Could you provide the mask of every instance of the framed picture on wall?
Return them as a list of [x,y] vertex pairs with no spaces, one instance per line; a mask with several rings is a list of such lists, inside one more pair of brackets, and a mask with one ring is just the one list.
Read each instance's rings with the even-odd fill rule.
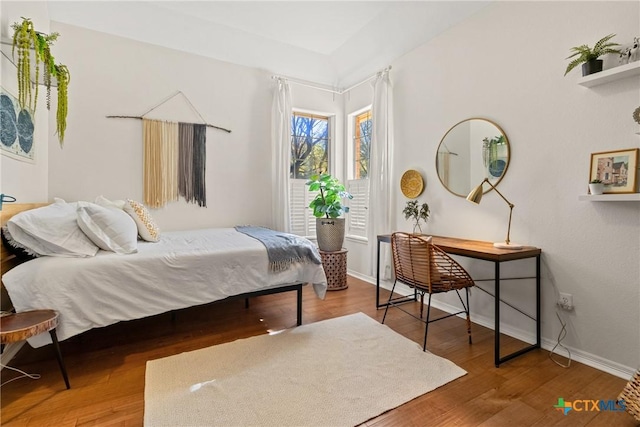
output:
[[595,153],[591,153],[591,160],[589,181],[597,179],[601,180],[605,186],[604,193],[634,193],[638,191],[638,185],[637,181],[638,171],[638,156],[639,148]]

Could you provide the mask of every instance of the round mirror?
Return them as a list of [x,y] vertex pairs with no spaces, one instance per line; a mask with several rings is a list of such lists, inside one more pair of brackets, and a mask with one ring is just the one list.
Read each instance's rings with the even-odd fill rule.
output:
[[[498,184],[506,172],[509,164],[510,150],[508,139],[502,129],[496,124],[488,120],[479,118],[472,118],[460,122],[453,126],[443,137],[438,148],[436,159],[436,169],[441,183],[452,193],[461,197],[465,197],[487,177],[493,186]],[[491,190],[491,186],[485,186],[484,193]]]

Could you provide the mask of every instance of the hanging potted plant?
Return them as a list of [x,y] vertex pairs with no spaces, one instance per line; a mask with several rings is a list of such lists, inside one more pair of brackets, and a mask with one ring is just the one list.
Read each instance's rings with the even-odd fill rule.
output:
[[70,79],[70,74],[67,66],[58,63],[55,67],[55,74],[58,84],[57,88],[58,100],[56,114],[56,131],[61,147],[63,146],[64,138],[66,127],[66,123],[68,99],[68,86]]
[[602,71],[603,65],[603,60],[597,59],[604,55],[611,53],[619,54],[621,52],[615,47],[620,45],[610,41],[616,34],[609,34],[596,42],[593,48],[590,48],[587,44],[571,48],[570,51],[575,52],[565,59],[575,58],[568,64],[565,73],[565,75],[578,65],[582,64],[582,75],[585,76]]
[[[40,65],[43,64],[43,79],[47,92],[47,109],[50,110],[50,91],[53,82],[57,82],[58,103],[56,114],[56,131],[61,146],[63,145],[67,114],[68,86],[70,79],[69,69],[64,64],[55,64],[55,59],[51,53],[51,47],[58,37],[59,33],[46,34],[36,31],[31,20],[23,17],[22,22],[11,25],[14,31],[12,52],[17,69],[18,89],[18,97],[20,108],[29,110],[33,117],[36,110],[41,69]],[[31,82],[31,70],[33,66],[35,81]],[[30,55],[33,49],[35,55]]]
[[345,228],[345,218],[337,218],[350,210],[348,207],[342,205],[342,199],[346,198],[350,199],[354,198],[337,179],[328,174],[321,175],[313,175],[306,184],[310,191],[319,191],[316,197],[310,202],[309,207],[313,209],[313,213],[316,218],[316,231],[319,249],[326,252],[340,251],[344,240]]
[[[14,30],[12,53],[17,69],[18,91],[18,101],[21,110],[27,109],[33,116],[37,103],[37,98],[38,84],[35,85],[34,91],[32,91],[31,78],[31,50],[36,44],[36,32],[31,21],[24,17],[22,23],[15,23],[11,26]],[[40,62],[36,54],[34,64],[35,75],[36,83],[39,78]]]

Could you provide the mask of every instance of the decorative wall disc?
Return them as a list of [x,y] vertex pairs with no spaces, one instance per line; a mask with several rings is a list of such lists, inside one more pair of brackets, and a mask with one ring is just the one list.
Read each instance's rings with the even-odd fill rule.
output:
[[634,121],[636,121],[639,125],[640,123],[640,107],[639,107],[634,111],[633,116]]
[[424,188],[424,183],[423,179],[421,175],[418,171],[414,170],[407,170],[402,176],[400,183],[401,190],[404,195],[408,198],[412,199],[418,197],[422,192]]
[[0,148],[3,154],[16,159],[30,162],[34,162],[34,121],[31,113],[26,109],[20,109],[18,100],[12,95],[0,87]]

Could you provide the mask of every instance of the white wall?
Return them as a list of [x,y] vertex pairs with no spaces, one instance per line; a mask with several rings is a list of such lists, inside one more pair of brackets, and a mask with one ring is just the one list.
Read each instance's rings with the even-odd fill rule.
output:
[[[65,58],[71,74],[68,124],[64,150],[52,150],[49,157],[49,196],[73,200],[92,200],[99,194],[116,199],[128,198],[142,200],[142,121],[133,119],[106,119],[106,115],[141,115],[177,91],[181,90],[207,122],[233,130],[230,134],[207,127],[207,158],[206,169],[207,209],[178,200],[152,212],[161,229],[170,230],[246,224],[271,225],[271,164],[267,159],[271,159],[270,122],[272,80],[266,72],[63,24],[52,22],[52,29],[62,34],[56,46],[59,57]],[[149,117],[199,122],[198,114],[192,111],[182,97],[178,96],[151,113]]]
[[[405,170],[415,167],[417,158],[424,169],[428,185],[423,196],[433,209],[427,233],[493,241],[504,239],[509,209],[498,196],[490,192],[477,207],[443,189],[434,167],[438,143],[451,125],[468,117],[485,117],[502,126],[512,146],[511,164],[499,188],[515,205],[511,240],[543,248],[542,337],[553,342],[560,330],[555,304],[559,291],[574,294],[575,311],[561,314],[568,325],[568,334],[564,342],[582,356],[611,365],[612,369],[635,370],[640,363],[640,202],[597,203],[578,201],[578,195],[586,193],[591,152],[639,147],[638,127],[630,115],[638,107],[640,83],[637,77],[590,89],[577,85],[578,69],[563,77],[570,47],[584,43],[591,44],[606,34],[617,33],[615,40],[626,44],[639,34],[639,2],[499,2],[394,62],[392,74],[395,94],[395,160],[396,183]],[[504,299],[533,309],[532,281],[512,281],[502,285]],[[471,305],[477,316],[492,318],[492,300],[476,291]],[[518,262],[503,271],[504,276],[527,275],[533,272],[533,262]],[[481,262],[465,262],[474,277],[492,277],[492,269]],[[532,322],[520,321],[505,308],[505,324],[532,331]],[[408,229],[403,217],[397,222],[398,229]],[[609,58],[604,67],[615,65],[617,58]],[[400,198],[396,210],[401,212],[405,198]]]
[[[40,85],[39,100],[36,110],[34,128],[34,159],[33,163],[21,161],[4,155],[0,155],[0,193],[8,194],[14,196],[19,203],[42,202],[48,199],[47,179],[48,169],[48,155],[49,149],[58,149],[58,140],[49,136],[49,113],[46,108],[45,99],[45,87]],[[23,16],[31,18],[37,31],[49,33],[49,16],[47,4],[43,2],[21,2],[1,1],[0,6],[0,32],[3,40],[11,40],[13,35],[13,29],[9,26],[16,22],[21,22]],[[2,87],[17,98],[18,94],[16,66],[3,55],[0,56],[1,66],[0,78]],[[2,52],[11,57],[12,45],[1,45]],[[54,111],[53,120],[55,125],[55,104],[53,104]]]

